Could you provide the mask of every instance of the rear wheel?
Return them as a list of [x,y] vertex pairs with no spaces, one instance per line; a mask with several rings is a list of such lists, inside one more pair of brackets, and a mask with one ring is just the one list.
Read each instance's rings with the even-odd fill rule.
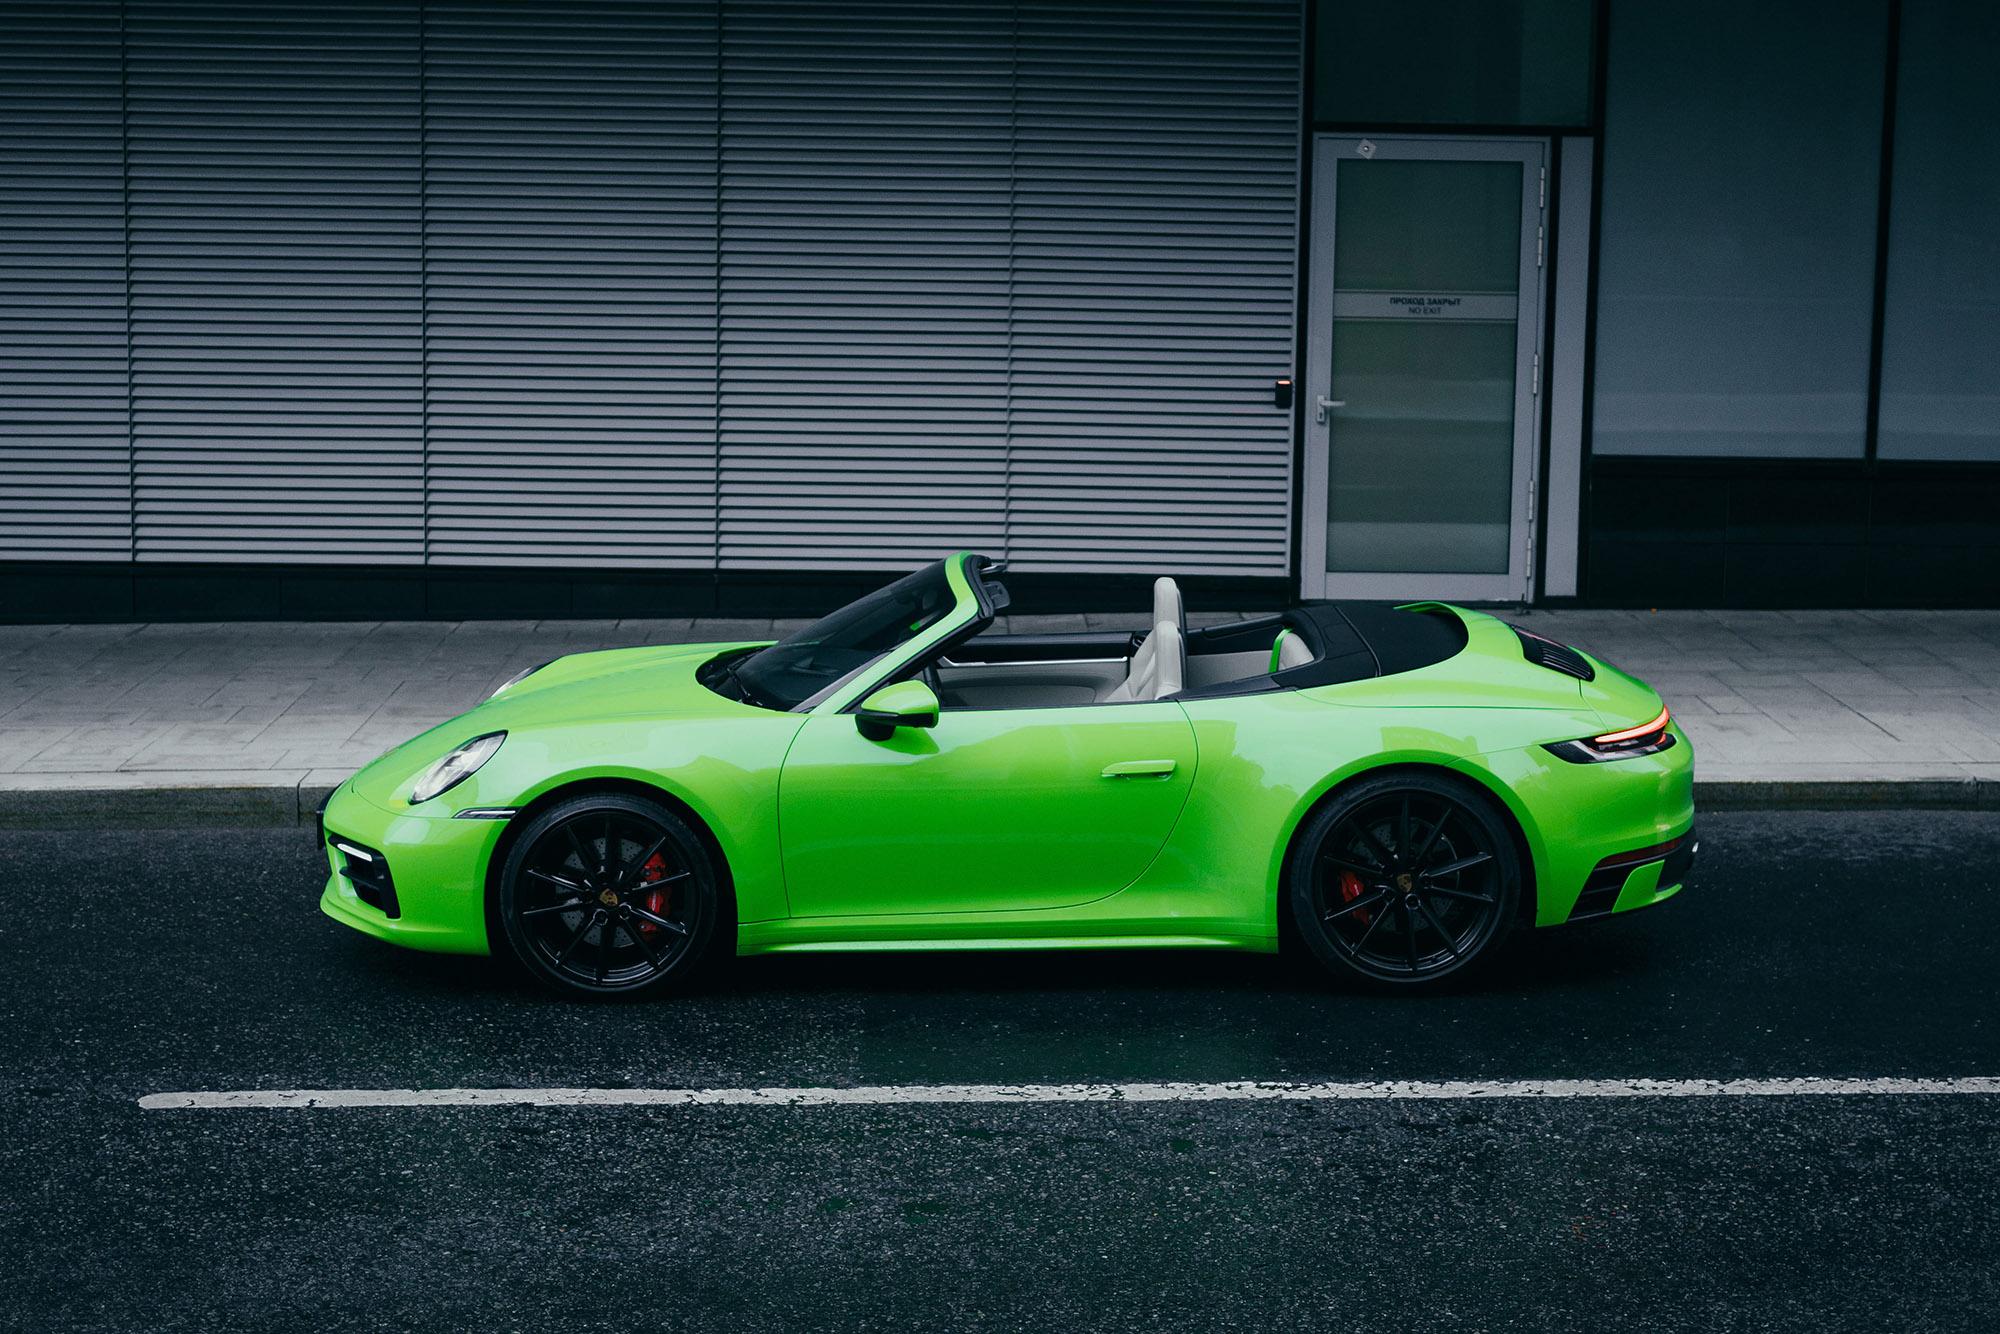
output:
[[1496,953],[1516,915],[1521,889],[1519,858],[1506,828],[1483,797],[1459,782],[1422,774],[1392,774],[1361,782],[1315,813],[1293,846],[1288,865],[1291,908],[1299,933],[1318,959],[1334,973],[1386,988],[1422,988],[1481,965]]
[[725,906],[718,873],[707,847],[682,818],[658,803],[623,793],[603,793],[566,800],[537,816],[514,843],[500,875],[497,912],[514,955],[536,979],[566,994],[599,997],[652,993],[673,988],[691,976],[711,952]]

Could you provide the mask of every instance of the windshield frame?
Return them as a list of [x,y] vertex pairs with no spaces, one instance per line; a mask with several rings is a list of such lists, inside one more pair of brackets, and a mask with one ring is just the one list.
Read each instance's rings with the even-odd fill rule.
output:
[[898,583],[940,566],[953,604],[916,633],[859,664],[799,702],[784,708],[780,702],[743,701],[759,708],[796,713],[839,712],[864,698],[875,686],[921,656],[934,652],[955,638],[967,637],[992,621],[993,611],[972,562],[985,565],[985,558],[961,551],[895,580],[818,619],[804,630],[734,661],[739,668],[772,649],[801,640],[819,626]]

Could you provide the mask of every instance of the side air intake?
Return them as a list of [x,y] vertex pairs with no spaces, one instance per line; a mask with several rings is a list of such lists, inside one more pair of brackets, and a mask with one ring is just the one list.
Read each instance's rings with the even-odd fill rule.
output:
[[393,919],[400,917],[400,906],[386,857],[383,853],[335,833],[329,833],[325,839],[341,857],[339,874],[351,884],[357,897]]

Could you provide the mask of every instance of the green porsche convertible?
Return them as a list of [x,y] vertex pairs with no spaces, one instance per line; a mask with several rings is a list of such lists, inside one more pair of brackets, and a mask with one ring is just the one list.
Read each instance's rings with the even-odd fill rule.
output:
[[1515,925],[1575,922],[1657,903],[1684,885],[1694,854],[1691,748],[1652,688],[1595,658],[1485,615],[1445,605],[1310,604],[1282,614],[1189,630],[1175,583],[1157,581],[1149,633],[995,634],[1007,598],[995,561],[960,553],[894,582],[782,641],[644,647],[570,655],[518,676],[477,707],[383,755],[332,793],[321,820],[331,874],[320,903],[327,915],[372,936],[422,950],[509,954],[550,987],[590,997],[674,989],[719,955],[783,951],[1168,947],[1272,951],[1295,941],[1334,974],[1389,988],[1430,986],[1491,958]]

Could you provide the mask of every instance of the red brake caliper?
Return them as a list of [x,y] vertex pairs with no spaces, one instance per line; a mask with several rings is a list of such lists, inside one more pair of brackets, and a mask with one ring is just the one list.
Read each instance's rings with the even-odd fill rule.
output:
[[[667,865],[663,854],[655,853],[644,865],[640,888],[644,893],[641,903],[648,912],[664,918],[667,914],[669,891],[665,887],[646,889],[647,884],[665,877]],[[661,927],[641,922],[639,929],[649,936],[658,933]]]
[[[1339,885],[1340,895],[1343,903],[1352,902],[1361,896],[1365,888],[1355,872],[1343,869],[1340,874]],[[1364,926],[1369,924],[1372,910],[1364,909],[1353,913],[1354,918]]]

